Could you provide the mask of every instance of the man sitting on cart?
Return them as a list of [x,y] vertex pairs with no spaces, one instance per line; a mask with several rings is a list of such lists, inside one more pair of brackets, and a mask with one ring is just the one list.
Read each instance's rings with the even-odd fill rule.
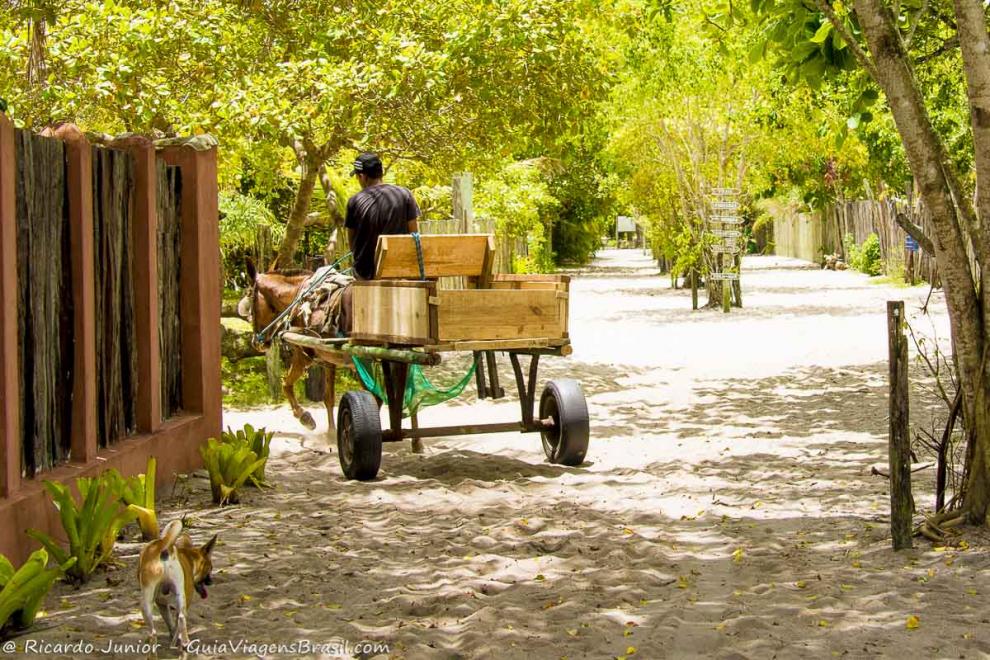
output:
[[[345,217],[345,221],[353,260],[353,272],[356,279],[369,280],[375,277],[375,254],[379,235],[417,233],[420,210],[410,190],[403,187],[383,182],[384,169],[379,156],[373,153],[362,153],[354,162],[352,176],[356,176],[362,189],[348,200]],[[349,287],[343,293],[341,324],[343,332],[349,335],[351,324],[351,292]]]

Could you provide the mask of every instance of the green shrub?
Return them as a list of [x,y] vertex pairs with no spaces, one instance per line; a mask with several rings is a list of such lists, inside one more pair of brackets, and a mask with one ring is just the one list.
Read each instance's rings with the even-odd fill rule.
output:
[[267,457],[260,459],[246,442],[235,440],[227,442],[219,441],[215,438],[209,438],[206,445],[200,447],[200,452],[209,475],[213,502],[221,506],[239,501],[238,490],[248,479],[252,479],[259,468],[263,470]]
[[76,478],[76,485],[82,500],[77,502],[68,487],[58,482],[45,481],[44,485],[60,515],[62,525],[70,546],[65,549],[49,535],[34,529],[30,529],[26,532],[41,543],[58,565],[67,565],[73,558],[76,562],[67,568],[67,575],[79,582],[86,582],[96,569],[111,557],[114,545],[121,529],[137,516],[124,505],[116,487],[119,476],[108,471],[95,478]]
[[62,565],[47,569],[49,556],[45,549],[40,549],[35,551],[17,571],[5,556],[0,555],[0,633],[8,629],[21,629],[29,627],[33,622],[47,593],[54,582],[76,563],[76,559],[72,556]]
[[248,481],[257,486],[265,485],[265,468],[270,450],[270,444],[275,432],[268,432],[263,428],[255,430],[249,423],[244,428],[235,432],[229,427],[222,435],[223,442],[233,444],[237,446],[247,446],[260,459],[264,459],[264,463],[257,468]]
[[844,241],[848,264],[856,270],[872,276],[880,275],[883,271],[883,263],[880,248],[879,238],[875,233],[871,233],[860,247],[856,245],[854,237],[850,234],[846,235]]
[[114,483],[114,487],[118,495],[138,522],[144,542],[159,538],[159,528],[155,505],[156,460],[153,456],[148,458],[146,472],[126,479],[113,469],[108,470],[109,477]]

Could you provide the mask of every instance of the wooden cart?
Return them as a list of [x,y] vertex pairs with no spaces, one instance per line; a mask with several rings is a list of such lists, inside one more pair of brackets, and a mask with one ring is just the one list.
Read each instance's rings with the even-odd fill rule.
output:
[[[354,282],[352,332],[347,339],[316,338],[293,332],[283,333],[283,340],[309,350],[315,359],[338,365],[354,356],[381,363],[386,399],[383,403],[368,391],[347,391],[338,406],[337,431],[339,458],[344,474],[351,479],[367,480],[375,478],[381,465],[382,443],[429,437],[516,431],[541,434],[544,451],[550,462],[571,466],[583,463],[589,440],[589,415],[580,385],[572,379],[550,380],[543,389],[537,406],[536,391],[540,356],[566,356],[572,352],[568,335],[569,277],[549,275],[493,275],[494,239],[489,235],[422,235],[419,250],[412,236],[381,236],[376,252],[376,280]],[[499,381],[494,352],[508,353],[512,365],[521,408],[521,421],[427,428],[402,427],[403,399],[410,365],[436,366],[445,352],[473,352],[479,398],[500,398],[505,395]],[[384,403],[388,406],[389,429],[382,430],[378,408]],[[457,288],[437,287],[440,277],[453,278]],[[529,356],[525,369],[520,356]]]

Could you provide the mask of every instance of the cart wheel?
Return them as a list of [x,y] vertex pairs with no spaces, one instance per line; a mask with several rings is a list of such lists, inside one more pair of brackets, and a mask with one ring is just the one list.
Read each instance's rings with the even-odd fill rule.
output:
[[589,440],[589,416],[585,398],[577,381],[570,379],[548,381],[542,394],[539,409],[539,419],[552,418],[555,427],[541,432],[543,447],[550,462],[570,466],[582,464],[587,451]]
[[382,433],[378,407],[373,396],[365,391],[348,391],[342,398],[338,408],[337,438],[339,459],[343,473],[347,478],[365,481],[373,479],[377,474],[381,465],[382,449]]

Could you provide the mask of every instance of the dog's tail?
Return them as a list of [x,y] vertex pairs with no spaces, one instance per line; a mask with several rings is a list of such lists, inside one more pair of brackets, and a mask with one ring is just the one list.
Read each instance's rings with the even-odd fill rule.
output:
[[181,520],[174,520],[167,525],[163,531],[160,538],[164,542],[161,548],[161,553],[160,557],[162,561],[167,560],[170,552],[181,534],[183,527]]

